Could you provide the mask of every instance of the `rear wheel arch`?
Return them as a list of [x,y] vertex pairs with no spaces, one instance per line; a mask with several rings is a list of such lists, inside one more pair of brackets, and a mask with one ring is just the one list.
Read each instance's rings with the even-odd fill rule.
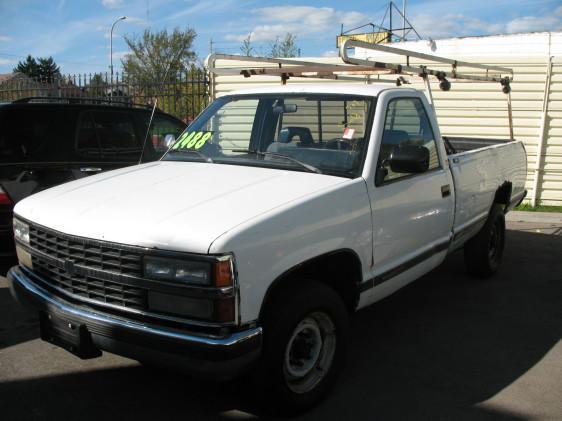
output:
[[264,314],[278,295],[290,288],[298,288],[299,281],[307,279],[314,280],[327,285],[336,291],[350,313],[355,310],[359,299],[359,285],[362,280],[362,267],[360,259],[356,252],[350,249],[340,249],[314,257],[295,266],[286,271],[278,277],[274,281],[269,287],[262,302],[259,319],[263,320]]
[[512,192],[513,186],[511,181],[504,181],[498,188],[495,193],[493,205],[498,204],[504,205],[504,212],[509,205],[511,201]]

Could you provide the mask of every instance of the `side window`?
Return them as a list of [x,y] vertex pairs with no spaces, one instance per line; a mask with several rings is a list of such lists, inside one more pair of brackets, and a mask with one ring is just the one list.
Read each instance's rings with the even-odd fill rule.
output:
[[94,111],[93,116],[102,153],[106,150],[113,152],[117,149],[125,151],[133,148],[138,149],[140,145],[135,133],[133,120],[129,114],[121,112],[114,112]]
[[[186,125],[164,115],[155,115],[153,119],[149,135],[149,139],[152,143],[155,152],[158,156],[158,158],[164,153],[186,128]],[[148,114],[144,125],[148,125],[150,117]]]
[[435,169],[440,167],[437,146],[431,125],[423,104],[419,98],[401,98],[390,101],[387,109],[384,128],[379,156],[378,171],[385,171],[384,177],[379,177],[383,182],[413,175],[409,173],[396,173],[392,171],[386,161],[390,156],[393,149],[400,145],[417,145],[425,147],[429,152],[429,170]]
[[131,116],[127,113],[123,112],[101,111],[94,111],[83,114],[79,126],[77,142],[77,152],[83,155],[101,157],[108,160],[115,161],[129,161],[138,159],[141,148],[141,143],[136,135],[133,121]]
[[99,157],[101,153],[95,129],[95,124],[90,112],[87,112],[81,115],[79,126],[76,147],[78,153],[85,155]]

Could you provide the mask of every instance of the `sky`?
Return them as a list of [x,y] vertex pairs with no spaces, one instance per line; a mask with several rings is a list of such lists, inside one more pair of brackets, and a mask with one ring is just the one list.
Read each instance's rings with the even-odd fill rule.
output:
[[[0,73],[9,73],[17,63],[29,54],[35,57],[53,57],[64,73],[89,73],[109,71],[109,34],[112,23],[121,16],[127,16],[126,20],[117,23],[113,35],[113,56],[115,71],[120,70],[121,59],[128,51],[123,36],[133,37],[148,28],[153,31],[191,27],[198,33],[193,47],[201,61],[209,54],[211,40],[215,51],[239,55],[242,40],[250,35],[256,54],[267,54],[273,41],[289,32],[296,34],[298,46],[303,56],[336,56],[335,39],[343,26],[344,30],[370,23],[380,24],[388,2],[372,0],[323,1],[231,0],[0,0]],[[558,0],[408,0],[406,16],[423,39],[540,31],[562,31],[562,2]],[[395,2],[402,9],[402,0]]]

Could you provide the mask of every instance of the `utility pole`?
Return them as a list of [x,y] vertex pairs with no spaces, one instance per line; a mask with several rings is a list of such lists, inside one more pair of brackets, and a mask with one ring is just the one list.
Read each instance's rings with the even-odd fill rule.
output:
[[210,38],[209,43],[209,54],[213,54],[213,42],[212,38]]
[[393,32],[392,21],[393,7],[393,3],[394,2],[390,1],[389,6],[389,29],[390,27],[389,43],[393,42],[392,41]]

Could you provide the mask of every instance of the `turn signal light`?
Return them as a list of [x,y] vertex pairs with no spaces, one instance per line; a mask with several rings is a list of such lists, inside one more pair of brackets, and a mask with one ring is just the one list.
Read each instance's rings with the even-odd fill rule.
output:
[[220,288],[224,287],[228,287],[233,285],[233,267],[231,258],[227,258],[229,259],[221,260],[215,263],[215,286]]

